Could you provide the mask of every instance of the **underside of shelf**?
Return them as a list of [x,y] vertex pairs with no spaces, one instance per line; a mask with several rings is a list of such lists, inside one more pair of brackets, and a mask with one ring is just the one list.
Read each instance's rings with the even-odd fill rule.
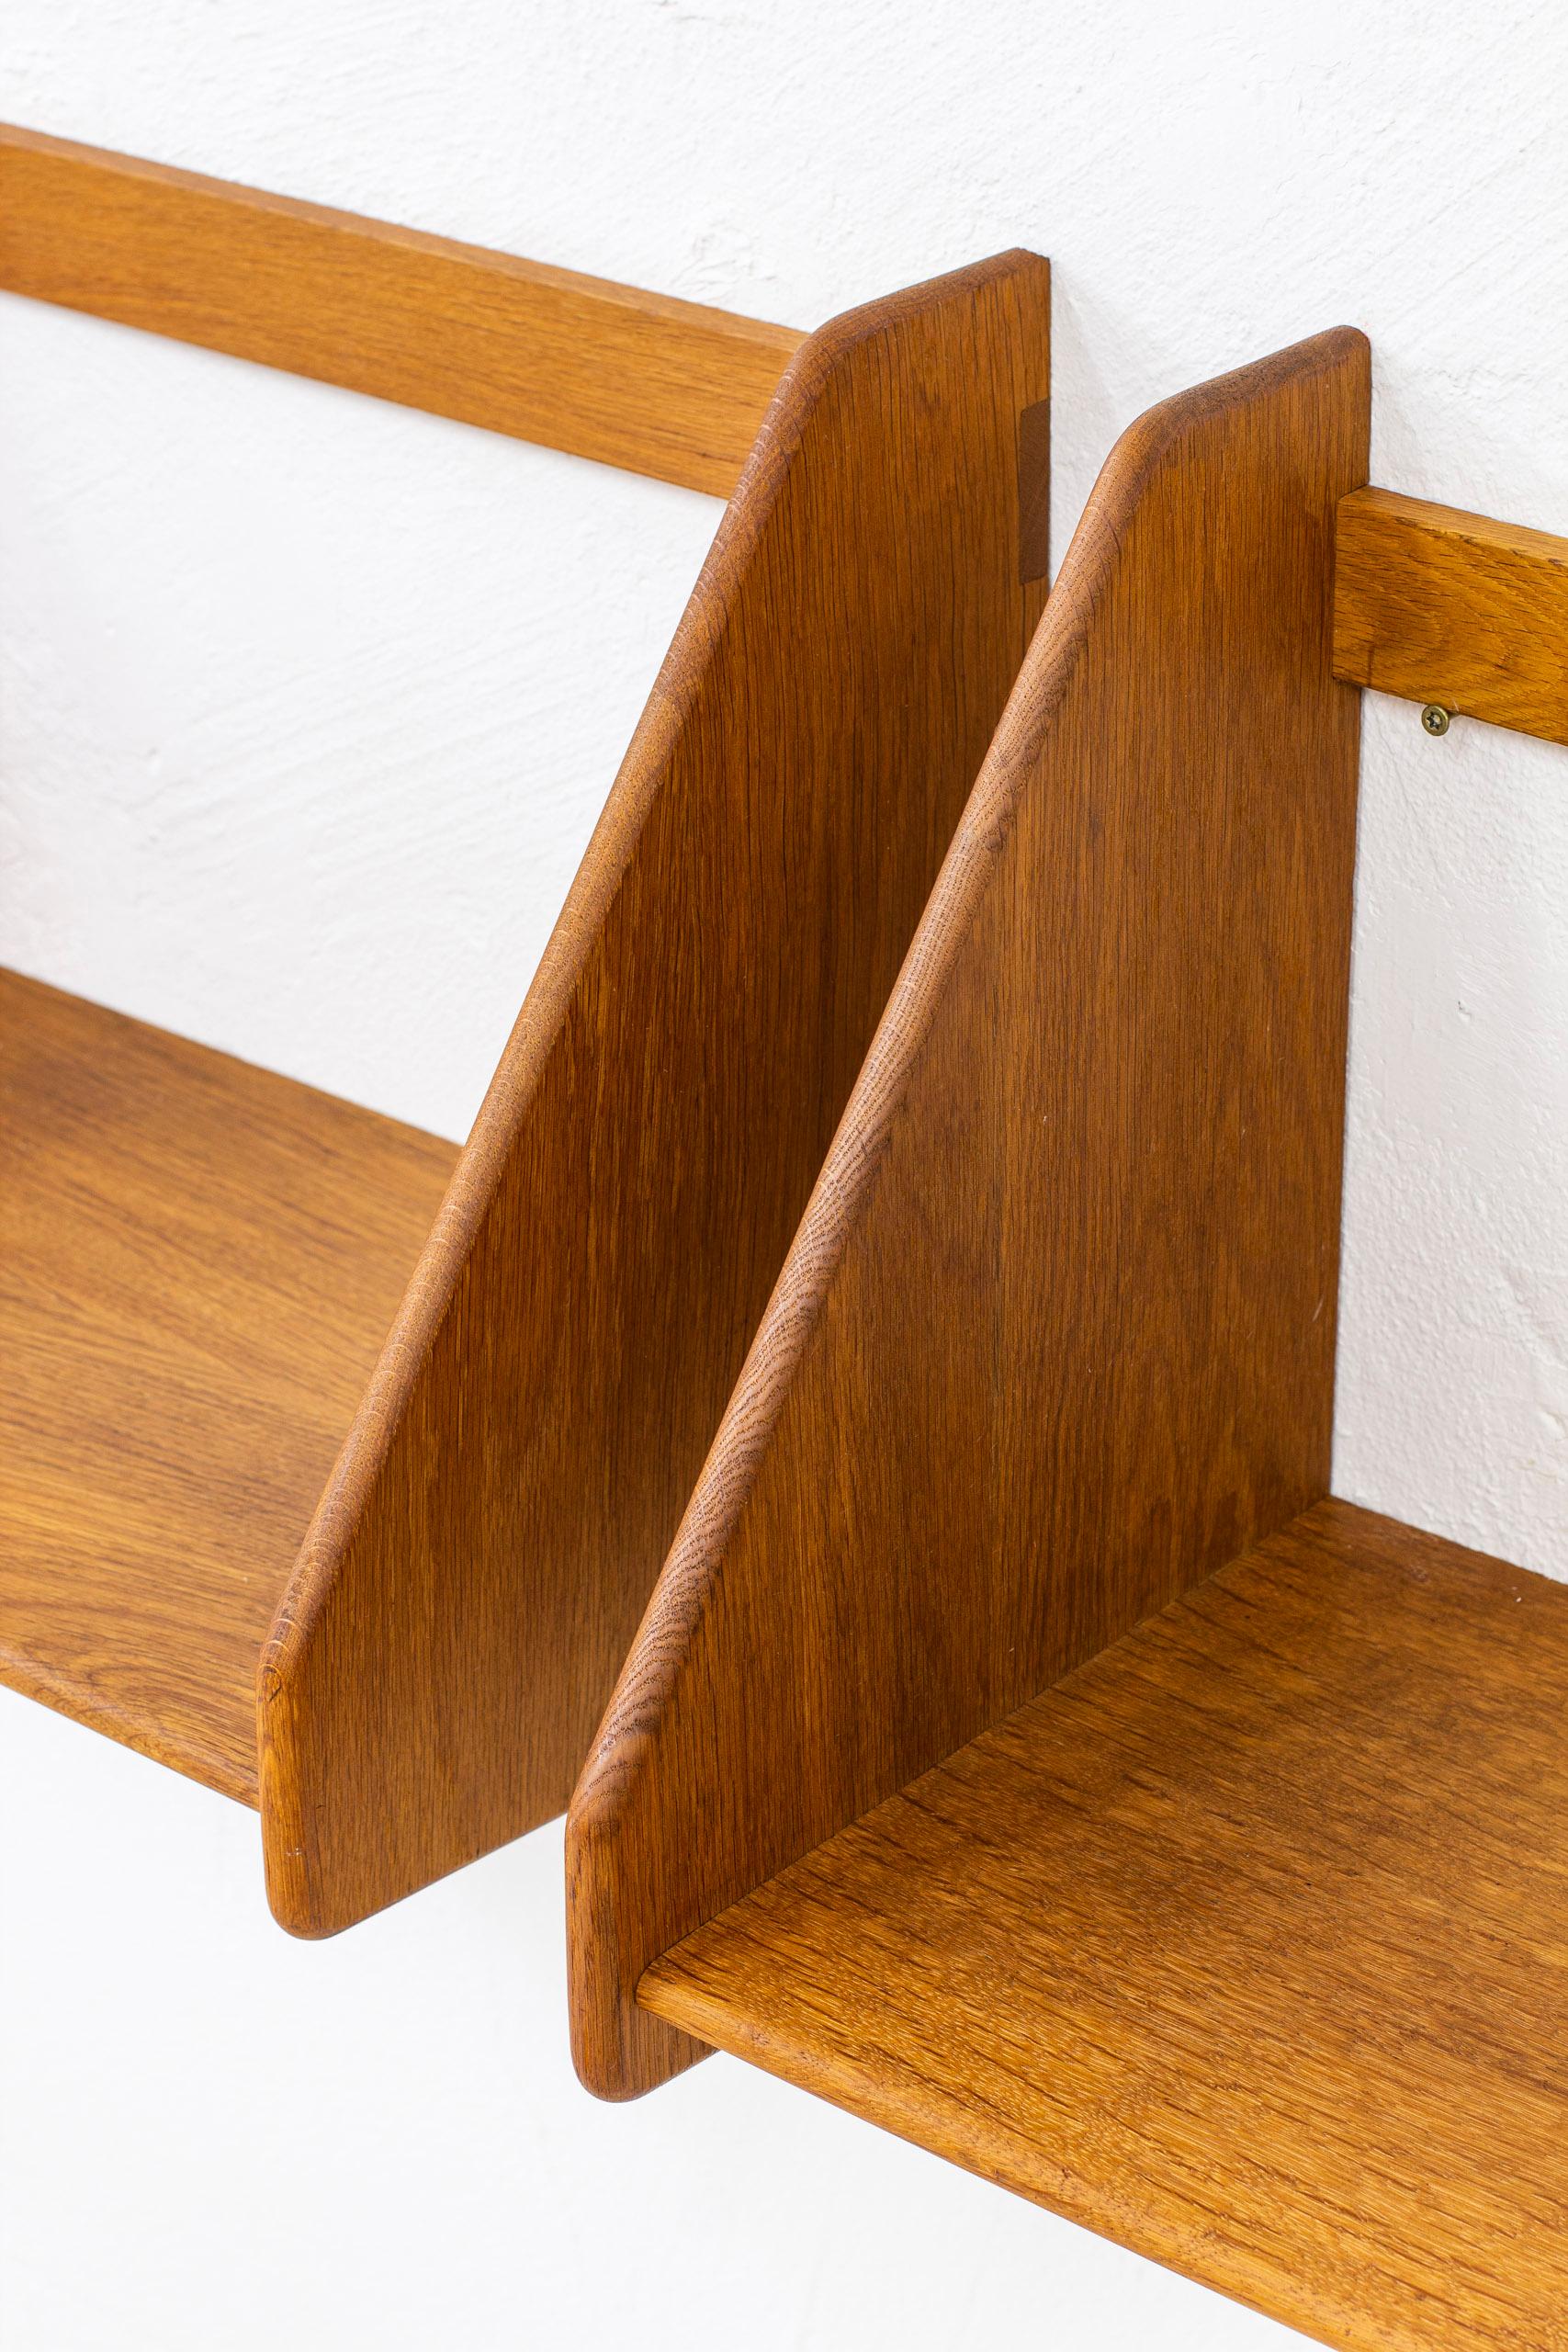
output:
[[660,2017],[1309,2333],[1350,2347],[1560,2346],[1568,2342],[1568,1589],[1340,1502],[1312,1510],[691,1936],[644,1973],[638,1999]]
[[15,975],[0,974],[0,1679],[245,1803],[257,1803],[256,1671],[274,1611],[457,1156],[449,1144]]

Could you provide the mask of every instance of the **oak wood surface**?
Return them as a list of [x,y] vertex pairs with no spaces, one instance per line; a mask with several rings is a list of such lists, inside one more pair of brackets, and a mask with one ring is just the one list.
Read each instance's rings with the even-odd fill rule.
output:
[[0,1679],[245,1803],[257,1803],[255,1682],[261,1647],[292,1563],[433,1219],[457,1154],[450,1145],[25,978],[0,972]]
[[1087,509],[579,1785],[567,1838],[574,2049],[583,2080],[609,2097],[645,2090],[701,2052],[690,2036],[636,2006],[637,1981],[662,1951],[1327,1491],[1359,698],[1330,674],[1334,511],[1366,471],[1370,379],[1365,339],[1340,330],[1165,404],[1122,436]]
[[1336,573],[1335,668],[1346,681],[1558,741],[1568,742],[1568,539],[1378,489],[1367,489],[1345,500],[1338,517]]
[[563,1808],[994,729],[1044,596],[1020,547],[1021,517],[1038,561],[1037,512],[1043,439],[1019,424],[1048,393],[1048,266],[1015,253],[852,313],[808,339],[785,375],[584,861],[278,1615],[261,1680],[264,1833],[274,1910],[296,1932],[329,1933]]
[[654,1962],[639,1996],[662,2018],[1348,2352],[1560,2352],[1568,2340],[1568,1594],[1561,1587],[1338,1502],[1320,1504]]
[[0,288],[719,495],[731,492],[783,369],[802,338],[784,327],[17,128],[0,126]]

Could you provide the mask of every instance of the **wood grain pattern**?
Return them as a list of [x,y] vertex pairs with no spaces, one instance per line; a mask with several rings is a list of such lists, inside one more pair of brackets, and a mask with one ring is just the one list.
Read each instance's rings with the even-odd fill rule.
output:
[[254,1686],[259,1652],[298,1549],[430,1227],[457,1155],[450,1145],[27,979],[0,976],[0,1679],[245,1803],[258,1803]]
[[640,1993],[660,2016],[1348,2352],[1559,2352],[1568,2341],[1568,1873],[1561,1860],[1568,1799],[1568,1591],[1342,1503],[1323,1503],[656,1962]]
[[1368,489],[1345,500],[1337,522],[1334,667],[1341,679],[1561,742],[1568,742],[1568,539],[1378,489]]
[[1038,503],[1018,478],[1019,417],[1048,391],[1048,266],[1013,254],[851,314],[809,339],[788,370],[622,770],[278,1616],[262,1678],[263,1827],[274,1910],[299,1933],[328,1933],[546,1818],[564,1806],[1040,613],[1043,585],[1021,585],[1020,518]]
[[691,2038],[636,2006],[637,1981],[658,1954],[1327,1491],[1359,699],[1330,675],[1334,510],[1366,470],[1370,372],[1364,338],[1340,330],[1156,409],[1118,444],[1080,525],[572,1804],[568,1851],[575,2052],[585,2082],[610,2097],[645,2090],[700,2052]]
[[787,328],[19,129],[0,126],[0,288],[726,497],[732,490],[784,368],[803,338]]

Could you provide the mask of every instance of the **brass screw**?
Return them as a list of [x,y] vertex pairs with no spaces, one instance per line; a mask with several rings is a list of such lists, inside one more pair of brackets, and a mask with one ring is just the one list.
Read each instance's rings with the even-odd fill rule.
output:
[[1432,737],[1442,737],[1449,730],[1451,714],[1441,706],[1429,703],[1423,707],[1421,722],[1426,731]]

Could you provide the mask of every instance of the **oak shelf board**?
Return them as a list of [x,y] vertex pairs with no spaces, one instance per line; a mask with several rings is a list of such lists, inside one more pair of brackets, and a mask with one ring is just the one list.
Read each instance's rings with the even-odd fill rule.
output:
[[0,1680],[246,1804],[257,1804],[256,1671],[276,1607],[457,1157],[450,1144],[19,976],[0,972]]
[[1300,2329],[1354,2352],[1562,2346],[1568,2334],[1568,1590],[1339,1501],[1324,1501],[669,1951],[643,1974],[637,1998],[660,2017]]

